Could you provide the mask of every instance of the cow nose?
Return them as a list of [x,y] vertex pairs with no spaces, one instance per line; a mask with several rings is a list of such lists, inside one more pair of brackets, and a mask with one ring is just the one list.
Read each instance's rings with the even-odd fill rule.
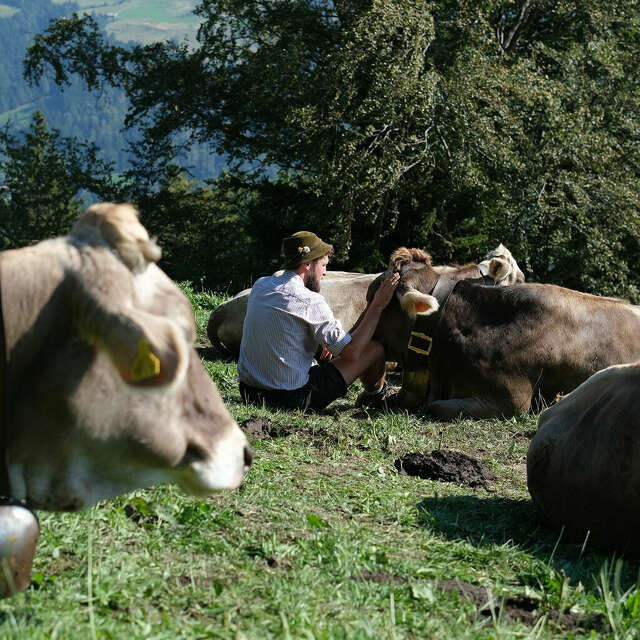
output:
[[251,448],[247,445],[244,448],[244,454],[245,472],[248,471],[252,463],[253,459],[253,453]]

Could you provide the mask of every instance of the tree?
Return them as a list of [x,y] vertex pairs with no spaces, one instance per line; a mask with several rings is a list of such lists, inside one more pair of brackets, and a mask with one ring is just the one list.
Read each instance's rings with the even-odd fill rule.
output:
[[[350,0],[334,2],[314,0],[203,0],[197,10],[203,20],[196,49],[169,43],[127,49],[106,44],[89,16],[56,22],[33,42],[26,60],[27,77],[37,81],[49,66],[60,84],[77,72],[92,89],[108,84],[124,88],[131,102],[126,125],[142,127],[154,164],[171,153],[174,140],[206,142],[252,170],[243,177],[252,194],[267,198],[254,230],[256,244],[266,228],[292,231],[313,221],[326,229],[343,263],[371,270],[382,267],[391,249],[401,243],[427,247],[438,260],[478,258],[490,246],[504,241],[522,262],[528,277],[598,292],[637,297],[639,220],[640,116],[636,62],[640,57],[639,0],[491,0],[481,4],[467,0]],[[283,200],[295,193],[296,215],[282,215]]]
[[39,112],[35,112],[29,132],[25,133],[23,142],[9,134],[7,127],[0,132],[0,175],[4,188],[0,194],[0,246],[4,249],[25,246],[47,238],[67,233],[84,204],[81,191],[99,194],[102,199],[117,199],[118,187],[111,178],[112,166],[98,159],[98,149],[92,145],[61,137],[57,130],[49,131],[44,116]]

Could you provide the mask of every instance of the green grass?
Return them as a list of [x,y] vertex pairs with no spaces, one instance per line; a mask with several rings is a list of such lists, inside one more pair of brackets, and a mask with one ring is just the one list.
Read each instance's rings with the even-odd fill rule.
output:
[[[495,638],[638,638],[640,627],[640,596],[637,563],[598,554],[587,545],[567,544],[538,522],[526,489],[525,462],[529,439],[536,426],[535,415],[506,420],[459,421],[441,425],[419,415],[362,413],[354,408],[356,387],[326,415],[312,416],[246,407],[239,402],[235,364],[214,360],[204,362],[238,423],[255,415],[266,417],[291,435],[252,441],[256,460],[241,488],[205,499],[189,498],[172,485],[137,491],[76,514],[41,514],[41,531],[31,589],[0,603],[0,638],[302,638],[306,639]],[[497,474],[487,489],[474,489],[398,474],[393,461],[407,452],[427,452],[437,448],[458,450],[483,461]],[[527,622],[509,618],[498,606],[484,608],[455,591],[445,592],[437,587],[445,579],[485,587],[501,598],[521,598],[536,603],[538,613]],[[196,316],[204,320],[217,297],[182,286],[197,305]]]
[[[193,9],[199,4],[197,0],[127,0],[123,3],[118,0],[76,0],[80,11],[104,15],[117,13],[116,17],[110,16],[105,27],[108,33],[123,42],[133,41],[144,44],[174,39],[182,42],[186,37],[194,44],[200,19],[193,14]],[[0,2],[0,19],[10,17],[20,10]],[[52,0],[56,3],[61,4],[67,0]]]

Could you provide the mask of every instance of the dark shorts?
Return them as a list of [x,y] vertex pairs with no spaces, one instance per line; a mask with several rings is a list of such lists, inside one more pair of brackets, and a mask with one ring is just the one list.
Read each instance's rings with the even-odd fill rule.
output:
[[337,398],[346,395],[348,388],[342,375],[330,362],[319,365],[313,365],[309,371],[309,380],[303,387],[293,390],[267,390],[249,386],[241,382],[239,383],[240,393],[244,402],[248,404],[264,405],[278,409],[299,409],[303,411],[320,411]]

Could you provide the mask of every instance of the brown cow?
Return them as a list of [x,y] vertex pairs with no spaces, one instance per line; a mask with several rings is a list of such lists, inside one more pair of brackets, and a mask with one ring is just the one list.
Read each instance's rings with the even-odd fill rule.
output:
[[627,551],[636,555],[640,554],[640,432],[637,425],[640,412],[640,361],[633,364],[612,366],[596,373],[559,402],[541,413],[538,423],[538,430],[531,442],[527,457],[528,486],[535,505],[546,520],[563,533],[564,539],[602,546],[610,550]]
[[246,438],[230,415],[192,345],[195,334],[193,311],[184,295],[155,264],[161,252],[139,222],[134,207],[104,203],[90,207],[66,237],[47,240],[33,246],[0,253],[0,277],[5,360],[3,364],[4,392],[0,476],[1,494],[23,501],[34,508],[56,511],[83,509],[102,499],[158,483],[175,482],[189,493],[205,495],[217,489],[238,487],[252,459]]
[[[503,287],[487,287],[470,280],[450,282],[442,288],[437,273],[426,265],[413,262],[400,265],[401,280],[395,297],[382,314],[375,336],[385,346],[386,358],[406,365],[407,354],[423,358],[421,380],[424,386],[404,383],[398,400],[402,406],[413,407],[424,404],[430,413],[439,419],[451,419],[464,414],[479,418],[509,416],[529,409],[534,395],[551,402],[558,393],[570,391],[596,371],[612,364],[628,362],[640,358],[640,315],[637,308],[621,300],[599,297],[551,285],[537,284],[519,284]],[[493,274],[499,276],[500,261],[493,261]],[[410,337],[417,342],[412,351],[406,351]],[[368,293],[369,298],[378,286],[375,280]],[[433,295],[438,287],[441,293]]]

